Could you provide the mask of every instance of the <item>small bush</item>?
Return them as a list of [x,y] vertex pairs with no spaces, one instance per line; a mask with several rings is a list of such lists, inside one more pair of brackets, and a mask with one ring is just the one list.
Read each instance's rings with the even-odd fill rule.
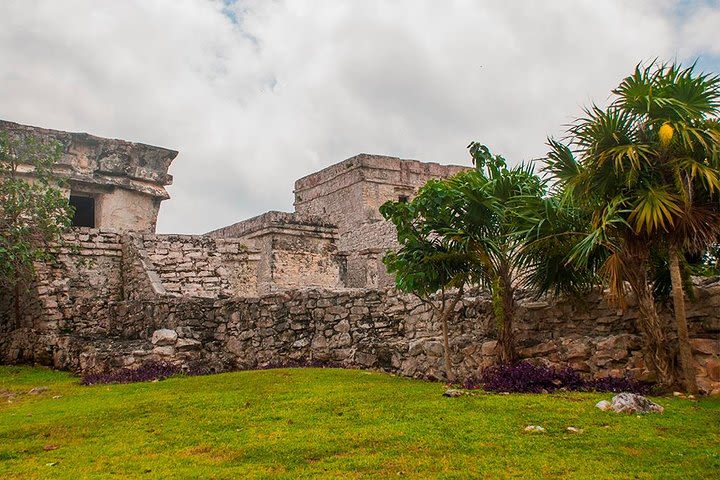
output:
[[499,365],[486,368],[483,372],[480,380],[468,379],[462,384],[466,388],[477,388],[481,387],[488,391],[515,393],[549,393],[557,390],[572,391],[626,392],[642,394],[649,392],[649,385],[638,381],[628,376],[618,378],[610,377],[588,380],[583,379],[579,373],[570,368],[556,369],[551,367],[534,365],[526,362],[521,362],[510,365]]

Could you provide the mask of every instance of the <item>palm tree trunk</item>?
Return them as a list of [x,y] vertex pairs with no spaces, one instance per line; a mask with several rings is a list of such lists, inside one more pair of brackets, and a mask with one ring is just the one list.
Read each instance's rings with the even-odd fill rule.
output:
[[500,361],[504,364],[511,364],[515,362],[516,356],[513,327],[515,310],[514,297],[514,292],[512,287],[506,277],[500,277],[501,286],[500,299],[502,307],[502,322],[499,334],[499,342],[501,346],[501,352]]
[[683,286],[680,268],[679,252],[677,246],[672,245],[669,250],[669,258],[672,287],[673,301],[678,339],[681,366],[684,378],[684,386],[687,391],[694,394],[698,391],[688,330],[686,315]]
[[643,339],[643,356],[648,368],[655,374],[657,383],[664,388],[671,388],[677,384],[677,376],[673,361],[674,355],[671,354],[665,333],[664,325],[658,314],[654,298],[648,282],[645,265],[641,259],[626,258],[629,269],[627,278],[631,288],[636,295],[639,313],[638,325]]
[[647,285],[636,292],[640,314],[639,325],[644,341],[644,357],[650,370],[654,372],[657,378],[657,382],[661,387],[668,388],[673,387],[677,382],[675,370],[671,360],[671,356],[664,333],[661,320],[658,314],[652,293]]

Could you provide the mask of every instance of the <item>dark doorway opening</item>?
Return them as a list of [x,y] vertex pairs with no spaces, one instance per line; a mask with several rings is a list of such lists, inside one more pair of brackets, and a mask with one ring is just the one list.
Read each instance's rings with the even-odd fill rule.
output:
[[71,195],[69,199],[69,203],[75,210],[72,222],[72,226],[83,227],[88,227],[95,228],[95,199],[91,197],[87,197]]

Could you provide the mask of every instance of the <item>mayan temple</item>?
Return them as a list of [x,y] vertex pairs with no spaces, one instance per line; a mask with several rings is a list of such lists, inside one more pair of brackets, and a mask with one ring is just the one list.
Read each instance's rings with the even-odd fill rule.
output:
[[[37,277],[18,298],[5,291],[0,300],[0,360],[6,363],[35,362],[78,372],[102,372],[159,360],[187,367],[218,371],[316,362],[342,366],[380,369],[411,377],[437,379],[443,377],[442,352],[438,323],[429,308],[414,297],[398,293],[381,260],[385,252],[396,244],[394,227],[377,211],[386,200],[409,201],[428,179],[448,177],[468,168],[361,153],[295,181],[294,213],[273,211],[200,235],[155,234],[155,225],[162,202],[169,199],[165,187],[173,181],[167,170],[178,152],[160,147],[2,122],[0,129],[11,135],[33,135],[60,141],[64,152],[55,171],[68,182],[67,196],[76,210],[73,229],[65,235],[66,246],[57,245],[58,263],[37,265]],[[519,356],[552,365],[569,366],[590,376],[620,375],[629,372],[640,378],[647,374],[635,325],[636,310],[631,306],[623,312],[606,304],[599,291],[581,302],[522,299],[518,307],[517,338]],[[469,292],[458,307],[459,319],[452,326],[452,362],[459,375],[470,375],[496,362],[497,337],[489,299],[481,292]],[[719,335],[720,282],[710,279],[697,285],[696,299],[687,307],[700,387],[705,392],[720,390]],[[672,313],[665,307],[660,314],[669,319]]]

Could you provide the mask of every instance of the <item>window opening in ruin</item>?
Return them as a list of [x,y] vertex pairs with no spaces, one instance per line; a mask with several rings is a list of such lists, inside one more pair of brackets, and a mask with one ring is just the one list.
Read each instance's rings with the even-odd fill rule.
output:
[[91,197],[72,195],[70,195],[69,204],[75,209],[72,221],[72,226],[81,227],[88,227],[95,228],[95,199]]
[[409,201],[409,197],[406,195],[402,195],[398,197],[398,201],[401,203],[406,203]]

